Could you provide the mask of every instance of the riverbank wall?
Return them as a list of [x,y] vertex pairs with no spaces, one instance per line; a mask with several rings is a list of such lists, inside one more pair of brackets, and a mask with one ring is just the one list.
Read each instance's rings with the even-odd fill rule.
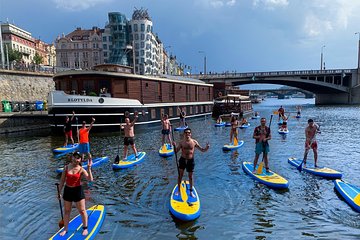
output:
[[[50,128],[49,123],[48,114],[46,110],[46,103],[47,97],[50,91],[55,90],[55,84],[53,80],[53,75],[48,73],[36,72],[11,71],[0,69],[0,134],[27,131]],[[29,105],[33,108],[35,106],[28,103],[34,103],[37,101],[45,102],[44,103],[42,111],[30,111],[34,109],[29,109]],[[4,108],[3,102],[9,102],[11,110]]]

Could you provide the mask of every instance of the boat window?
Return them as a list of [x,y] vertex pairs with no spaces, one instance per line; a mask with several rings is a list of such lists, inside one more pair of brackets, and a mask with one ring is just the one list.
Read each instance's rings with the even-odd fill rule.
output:
[[151,118],[154,119],[156,118],[156,110],[155,109],[151,109]]
[[160,114],[161,116],[164,115],[165,112],[163,108],[160,109]]
[[198,106],[195,106],[195,114],[199,113],[198,112]]
[[173,115],[173,108],[171,107],[169,107],[169,117],[172,117]]
[[193,106],[188,107],[190,108],[190,114],[193,114]]

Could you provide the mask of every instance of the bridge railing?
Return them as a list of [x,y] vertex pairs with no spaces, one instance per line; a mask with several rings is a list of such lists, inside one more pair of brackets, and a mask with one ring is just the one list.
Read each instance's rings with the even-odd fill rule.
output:
[[199,74],[195,74],[191,75],[191,77],[200,79],[225,78],[250,78],[254,77],[281,76],[292,76],[313,75],[323,75],[340,74],[344,74],[351,73],[356,69],[331,69],[329,70],[305,70],[285,71],[281,71],[259,72],[253,72],[241,73],[231,72],[217,73]]

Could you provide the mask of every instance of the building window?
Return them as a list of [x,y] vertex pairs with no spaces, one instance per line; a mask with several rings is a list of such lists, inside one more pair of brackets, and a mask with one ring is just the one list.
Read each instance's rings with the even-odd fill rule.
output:
[[145,34],[142,33],[141,36],[141,40],[145,40]]
[[103,36],[103,42],[106,42],[107,41],[107,37],[105,36]]
[[145,30],[145,24],[141,24],[141,31],[144,32]]
[[139,35],[138,34],[134,34],[135,36],[135,40],[138,40],[139,39]]
[[147,25],[147,32],[150,32],[151,30],[151,26],[149,25]]
[[107,50],[107,44],[103,44],[103,49]]
[[137,32],[138,30],[138,25],[136,24],[134,24],[134,32]]

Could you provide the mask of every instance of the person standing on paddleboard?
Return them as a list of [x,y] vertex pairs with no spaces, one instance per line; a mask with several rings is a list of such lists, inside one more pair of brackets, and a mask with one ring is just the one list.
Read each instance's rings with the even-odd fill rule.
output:
[[[81,183],[81,177],[83,176],[89,181],[93,181],[93,178],[91,170],[92,162],[90,158],[88,161],[88,169],[87,171],[81,166],[82,158],[81,154],[79,152],[75,152],[72,157],[72,161],[67,165],[66,165],[62,174],[60,180],[59,188],[61,193],[62,188],[64,187],[63,195],[64,205],[64,228],[60,235],[63,236],[67,234],[70,217],[72,206],[72,202],[75,202],[77,208],[80,215],[82,219],[83,227],[82,235],[84,236],[88,235],[88,218],[85,205],[85,197],[83,189]],[[61,195],[57,196],[61,198]]]
[[190,193],[191,197],[196,197],[193,192],[193,173],[195,165],[194,158],[194,153],[196,147],[198,149],[202,152],[206,152],[209,148],[210,147],[209,143],[207,143],[205,148],[201,147],[197,141],[191,137],[191,130],[192,129],[188,128],[184,130],[184,136],[183,140],[177,145],[174,141],[173,145],[176,146],[175,151],[178,152],[181,148],[181,156],[179,160],[179,166],[178,187],[178,191],[176,195],[180,194],[181,183],[185,168],[188,173],[189,177],[190,189]]
[[319,127],[316,123],[315,124],[313,119],[309,119],[308,121],[308,125],[305,130],[305,138],[306,136],[305,145],[305,149],[303,161],[303,166],[306,167],[306,162],[308,153],[310,149],[313,149],[314,157],[314,166],[317,167],[318,154],[317,150],[318,146],[316,139],[316,134],[319,133],[320,133],[319,128]]
[[135,158],[139,157],[138,156],[137,150],[135,146],[134,137],[135,137],[134,132],[134,125],[138,118],[138,113],[139,112],[135,111],[134,115],[134,119],[131,123],[129,117],[126,117],[125,119],[125,123],[124,125],[120,125],[121,129],[124,129],[124,136],[125,134],[124,141],[124,147],[123,160],[126,161],[127,159],[128,150],[128,146],[131,145],[135,155]]
[[282,105],[281,105],[279,109],[278,108],[278,113],[279,117],[278,121],[280,121],[280,120],[285,113],[285,110]]
[[82,128],[80,128],[78,133],[79,139],[79,151],[82,155],[82,158],[84,162],[84,155],[86,154],[88,155],[88,159],[91,160],[92,158],[90,151],[89,134],[90,131],[95,121],[95,118],[92,118],[92,121],[89,127],[86,127],[86,121],[83,121],[82,124]]
[[238,135],[238,126],[239,124],[237,119],[235,115],[232,115],[231,117],[230,124],[231,122],[230,137],[230,141],[229,145],[231,145],[233,142],[233,137],[237,139]]
[[170,133],[171,131],[171,124],[168,118],[168,115],[166,114],[162,114],[162,118],[161,122],[162,126],[162,146],[163,146],[165,142],[165,138],[166,136],[168,140],[171,145],[172,140],[171,142],[171,139]]
[[72,124],[75,114],[74,110],[72,113],[72,115],[71,120],[67,115],[65,118],[64,131],[65,137],[65,141],[64,146],[65,148],[68,144],[68,139],[69,137],[72,143],[73,146],[74,144],[74,142],[72,134]]
[[256,127],[254,130],[253,138],[254,138],[256,142],[255,150],[254,169],[253,173],[256,173],[256,168],[259,157],[262,152],[263,154],[263,158],[265,166],[266,171],[268,172],[269,170],[268,155],[269,149],[269,145],[268,140],[271,140],[271,133],[270,128],[266,126],[266,118],[261,118],[260,123],[261,121],[261,125]]
[[180,109],[180,107],[178,107],[179,113],[180,111],[180,117],[179,115],[180,119],[180,123],[179,127],[186,127],[186,121],[185,123],[186,114],[184,109]]

